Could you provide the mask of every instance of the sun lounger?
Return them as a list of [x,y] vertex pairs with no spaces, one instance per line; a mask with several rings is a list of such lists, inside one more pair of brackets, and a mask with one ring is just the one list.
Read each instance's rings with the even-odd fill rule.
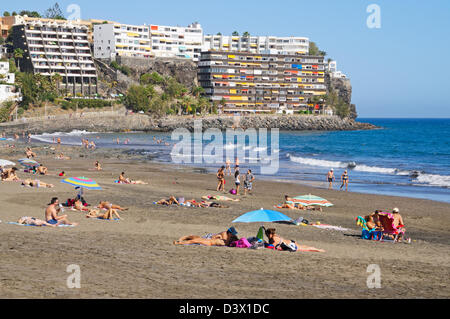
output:
[[397,242],[400,234],[404,234],[405,230],[401,227],[395,227],[394,224],[394,217],[392,213],[388,213],[382,212],[379,215],[380,221],[383,227],[383,236],[389,237],[393,237],[393,242]]

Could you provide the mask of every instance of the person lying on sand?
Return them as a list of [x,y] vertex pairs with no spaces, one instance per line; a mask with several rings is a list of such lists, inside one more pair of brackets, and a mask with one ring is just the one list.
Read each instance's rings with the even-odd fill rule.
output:
[[229,206],[226,206],[216,202],[204,201],[200,202],[206,207],[219,208],[229,208]]
[[48,173],[48,169],[41,164],[40,165],[39,167],[38,167],[36,171],[38,171],[36,172],[42,175],[46,175]]
[[119,183],[130,184],[135,184],[148,185],[148,183],[139,180],[135,181],[128,179],[130,178],[125,178],[124,174],[126,173],[122,172],[118,179]]
[[57,197],[54,197],[48,206],[45,211],[45,219],[47,223],[54,225],[62,225],[60,224],[71,225],[75,226],[79,224],[71,222],[67,219],[67,215],[58,216],[58,214],[61,210],[59,201]]
[[100,201],[99,206],[98,204],[97,208],[102,209],[107,209],[111,208],[116,210],[125,211],[130,209],[128,208],[122,208],[121,206],[117,205],[115,205],[107,201]]
[[180,245],[199,244],[207,246],[229,246],[233,242],[239,240],[237,236],[238,233],[233,226],[226,231],[216,234],[209,234],[203,237],[193,235],[181,237],[179,240],[173,242],[174,245]]
[[55,159],[64,160],[70,160],[71,158],[67,156],[66,155],[65,157],[63,153],[60,153],[59,155],[55,157]]
[[269,245],[273,245],[275,249],[279,249],[280,248],[283,250],[293,251],[294,252],[298,250],[301,251],[325,252],[325,250],[320,249],[313,247],[301,245],[297,245],[296,241],[287,240],[276,234],[276,229],[272,228],[265,230],[265,233],[269,240]]
[[94,164],[95,168],[95,170],[100,171],[102,170],[102,168],[99,162],[100,161],[96,161]]
[[114,219],[114,215],[115,216],[120,220],[123,220],[118,213],[116,209],[114,209],[111,207],[109,207],[109,208],[106,212],[102,213],[101,214],[100,210],[93,209],[89,210],[88,215],[87,213],[86,218],[94,218],[105,219],[109,220]]
[[290,197],[289,195],[285,195],[285,203],[281,205],[282,206],[278,208],[298,209],[301,210],[312,210],[323,211],[322,208],[323,207],[307,206],[301,205],[300,203],[296,203],[294,198]]
[[56,227],[60,225],[58,224],[52,224],[45,222],[47,221],[42,220],[32,217],[21,217],[18,221],[17,223],[25,225],[43,226]]
[[19,170],[15,167],[9,169],[5,169],[2,175],[2,181],[20,181],[19,177],[16,174],[16,172]]
[[32,187],[36,187],[38,188],[42,187],[45,188],[52,188],[55,186],[52,184],[48,184],[43,182],[39,180],[24,179],[26,180],[22,181],[22,186]]
[[156,202],[156,204],[169,206],[173,204],[179,205],[179,203],[177,199],[173,196],[172,196],[168,199],[162,199]]
[[72,210],[82,211],[82,212],[90,210],[86,208],[85,207],[80,199],[78,199],[74,202],[74,206],[73,204]]
[[27,147],[25,154],[26,152],[26,156],[28,159],[36,157],[36,154],[32,151],[30,147]]
[[202,196],[202,199],[209,200],[227,201],[232,201],[236,202],[241,200],[240,199],[236,199],[230,198],[226,196],[218,195],[205,195],[207,196]]

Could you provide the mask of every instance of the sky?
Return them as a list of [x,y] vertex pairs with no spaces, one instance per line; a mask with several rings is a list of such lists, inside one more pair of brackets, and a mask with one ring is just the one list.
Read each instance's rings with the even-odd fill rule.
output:
[[[360,118],[450,118],[450,0],[425,1],[421,0],[323,0],[319,1],[303,0],[226,0],[183,0],[143,0],[115,1],[70,0],[58,2],[67,18],[75,11],[66,12],[72,3],[79,7],[82,19],[96,18],[131,24],[187,25],[196,21],[202,25],[205,34],[217,34],[230,35],[234,31],[243,32],[248,31],[251,35],[304,36],[315,42],[320,49],[327,52],[327,57],[337,61],[339,69],[351,79],[353,90],[352,101],[356,106]],[[26,10],[42,12],[54,4],[56,0],[22,0],[18,1],[2,1],[0,12]],[[368,10],[369,5],[378,5],[379,11]]]

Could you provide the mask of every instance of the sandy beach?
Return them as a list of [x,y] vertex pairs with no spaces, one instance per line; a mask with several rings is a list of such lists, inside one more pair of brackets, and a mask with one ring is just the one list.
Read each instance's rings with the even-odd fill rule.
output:
[[[255,180],[253,195],[240,196],[241,202],[227,202],[229,209],[207,208],[163,207],[152,202],[171,196],[200,199],[202,195],[216,194],[216,177],[199,169],[148,162],[137,156],[128,156],[117,150],[85,150],[80,147],[61,146],[61,151],[72,160],[55,160],[56,151],[43,144],[31,145],[37,154],[37,160],[49,168],[51,175],[36,177],[45,182],[55,184],[56,188],[24,188],[17,182],[0,182],[1,209],[0,219],[0,296],[4,298],[165,298],[173,299],[246,298],[280,299],[305,298],[450,298],[450,204],[412,198],[363,194],[304,186],[294,183]],[[284,195],[311,194],[326,198],[335,205],[322,212],[279,210],[293,219],[301,216],[310,221],[344,227],[346,231],[327,230],[314,227],[283,224],[271,224],[282,237],[294,240],[301,244],[324,249],[324,253],[302,252],[291,253],[261,249],[255,250],[223,247],[175,246],[172,242],[185,235],[202,235],[226,230],[234,219],[246,212],[261,208],[272,209],[274,205],[282,203]],[[131,209],[121,214],[122,222],[87,219],[83,213],[66,210],[70,220],[80,223],[76,228],[25,227],[7,224],[25,215],[44,219],[44,210],[52,197],[58,197],[62,203],[76,195],[74,187],[61,183],[57,174],[64,170],[67,176],[88,176],[103,186],[101,191],[85,191],[84,196],[89,204],[96,205],[102,199]],[[413,239],[412,244],[368,241],[360,239],[361,228],[355,224],[355,217],[368,214],[376,209],[389,210],[399,207],[409,235]],[[16,143],[16,149],[5,148],[3,141],[0,147],[0,158],[15,162],[24,156],[26,144]],[[81,272],[81,289],[69,289],[66,284],[68,276],[67,267],[72,264],[79,265]],[[367,267],[372,264],[379,265],[381,272],[381,289],[369,289]],[[234,224],[241,238],[255,236],[261,224]],[[121,185],[113,183],[123,170],[129,178],[146,181],[150,185]],[[102,163],[103,171],[92,171],[96,159]],[[233,183],[233,177],[227,176],[227,188]],[[22,178],[30,176],[22,170],[17,174]]]

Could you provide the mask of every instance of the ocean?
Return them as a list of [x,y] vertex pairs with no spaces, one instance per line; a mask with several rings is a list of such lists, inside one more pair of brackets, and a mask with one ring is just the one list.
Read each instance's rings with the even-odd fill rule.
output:
[[[230,142],[224,138],[223,145],[224,152],[233,151],[240,155],[241,173],[251,167],[257,178],[265,179],[286,180],[318,187],[327,187],[326,174],[332,167],[335,171],[336,181],[334,188],[339,190],[341,173],[347,168],[349,176],[349,191],[356,192],[422,198],[450,203],[450,119],[375,119],[361,118],[357,121],[370,123],[382,128],[366,131],[298,132],[279,132],[279,144],[272,149],[269,130],[269,140],[266,145],[253,146],[237,141]],[[174,152],[174,146],[178,141],[171,141],[171,133],[102,133],[75,131],[70,133],[41,134],[32,137],[33,141],[53,143],[53,138],[60,137],[63,144],[72,145],[81,145],[81,137],[93,140],[98,147],[107,147],[120,148],[131,153],[139,153],[147,156],[148,160],[162,162],[174,163],[174,159],[181,159]],[[278,169],[272,174],[259,174],[261,163],[269,155],[279,158]],[[207,171],[216,171],[223,163],[186,163],[186,165],[201,167]],[[203,142],[203,149],[212,142],[208,140]],[[159,144],[152,138],[165,140]],[[234,162],[234,155],[227,157]],[[124,144],[125,139],[129,139],[128,144]],[[121,144],[115,143],[118,137]],[[187,156],[193,160],[196,158]]]

